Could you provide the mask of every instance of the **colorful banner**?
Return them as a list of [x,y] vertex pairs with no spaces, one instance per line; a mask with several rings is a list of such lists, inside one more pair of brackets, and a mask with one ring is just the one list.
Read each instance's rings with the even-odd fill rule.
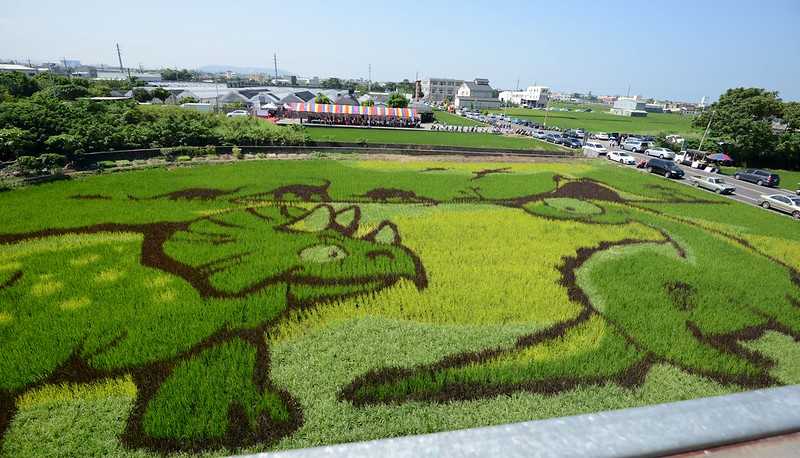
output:
[[349,115],[357,115],[387,117],[391,117],[409,119],[417,117],[417,110],[412,108],[393,108],[385,107],[346,105],[320,104],[313,102],[295,103],[289,104],[289,110],[298,112],[309,113],[323,113]]

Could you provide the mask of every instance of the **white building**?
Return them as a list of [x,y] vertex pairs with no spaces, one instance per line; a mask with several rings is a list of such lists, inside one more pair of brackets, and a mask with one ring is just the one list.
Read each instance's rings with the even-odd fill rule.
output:
[[550,98],[550,88],[542,86],[529,86],[525,91],[504,91],[499,94],[499,98],[502,102],[532,108],[539,108],[547,106]]
[[616,100],[613,107],[610,111],[611,114],[622,116],[641,117],[647,116],[647,112],[645,109],[647,104],[639,99],[638,97],[628,98],[621,97]]
[[[128,74],[127,69],[124,73],[118,70],[103,69],[105,70],[98,70],[96,80],[128,80]],[[160,73],[149,73],[131,70],[130,76],[138,80],[146,83],[155,82],[161,82],[161,77]]]
[[0,64],[0,72],[6,73],[13,72],[18,72],[27,74],[29,76],[34,76],[37,72],[37,69],[21,65],[13,64]]
[[494,90],[489,84],[489,79],[476,78],[473,82],[464,82],[459,88],[456,94],[455,105],[458,108],[477,109],[490,109],[499,108],[501,104],[500,100],[494,96]]
[[428,78],[421,81],[421,90],[423,94],[423,99],[434,102],[443,102],[446,98],[453,101],[459,88],[464,82],[464,80],[440,78]]

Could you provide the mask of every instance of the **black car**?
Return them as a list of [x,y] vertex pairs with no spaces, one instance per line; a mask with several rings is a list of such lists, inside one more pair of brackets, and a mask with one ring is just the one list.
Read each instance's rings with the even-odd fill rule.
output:
[[569,138],[565,138],[563,144],[568,147],[573,148],[582,148],[583,145],[581,141],[575,138],[567,137]]
[[776,174],[765,170],[757,169],[744,169],[736,172],[734,175],[735,179],[746,181],[760,185],[772,187],[778,186],[780,182],[780,177]]
[[684,171],[673,162],[669,160],[659,159],[654,158],[649,160],[646,164],[646,169],[651,173],[655,173],[663,175],[668,178],[682,178],[684,175]]

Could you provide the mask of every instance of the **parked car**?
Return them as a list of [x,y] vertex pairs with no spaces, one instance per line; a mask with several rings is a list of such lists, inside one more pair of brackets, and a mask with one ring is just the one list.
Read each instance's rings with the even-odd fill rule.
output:
[[645,165],[647,172],[661,174],[668,178],[682,178],[684,175],[684,171],[673,162],[665,159],[650,159]]
[[649,148],[645,151],[645,155],[659,158],[664,159],[674,160],[675,156],[674,152],[666,148],[660,147],[656,147],[654,148]]
[[779,185],[780,181],[779,175],[762,169],[744,169],[736,172],[734,175],[735,179],[754,183],[763,186],[775,187]]
[[762,195],[760,204],[763,208],[768,209],[772,208],[789,214],[794,218],[800,220],[800,197],[788,196],[786,195],[777,194],[773,195]]
[[716,177],[695,175],[689,178],[694,186],[718,193],[723,194],[732,194],[735,192],[735,188],[720,178]]
[[228,117],[249,116],[249,113],[245,110],[240,110],[234,110],[226,114],[227,118]]
[[565,138],[562,144],[565,146],[572,148],[579,149],[577,148],[582,148],[583,145],[581,141],[575,138],[570,137],[566,138]]
[[608,134],[606,133],[601,132],[593,135],[592,137],[597,140],[602,140],[606,141],[610,139]]
[[561,135],[557,134],[554,134],[550,133],[552,134],[548,134],[545,136],[545,140],[552,143],[559,144],[563,141]]
[[640,139],[628,138],[622,145],[623,149],[628,151],[642,153],[649,147],[648,143]]
[[540,131],[537,131],[533,134],[535,138],[540,139],[546,139],[548,135],[544,131],[538,130]]
[[632,156],[624,152],[620,151],[612,151],[607,154],[607,159],[626,165],[636,165],[636,159]]
[[600,143],[595,141],[588,141],[583,147],[584,152],[594,153],[598,156],[602,156],[607,154],[608,152],[607,148]]

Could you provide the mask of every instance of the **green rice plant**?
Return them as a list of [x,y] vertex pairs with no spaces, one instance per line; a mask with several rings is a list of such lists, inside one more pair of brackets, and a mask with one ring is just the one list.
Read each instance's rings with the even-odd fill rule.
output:
[[[425,160],[373,161],[312,159],[300,161],[252,161],[190,167],[142,169],[19,188],[0,195],[0,407],[14,419],[1,430],[4,455],[74,454],[85,444],[85,454],[111,455],[184,452],[228,453],[317,445],[621,408],[796,382],[800,289],[793,279],[800,255],[796,223],[658,178],[607,165],[604,161],[516,163],[481,163]],[[70,373],[76,382],[62,385],[61,373]]]

